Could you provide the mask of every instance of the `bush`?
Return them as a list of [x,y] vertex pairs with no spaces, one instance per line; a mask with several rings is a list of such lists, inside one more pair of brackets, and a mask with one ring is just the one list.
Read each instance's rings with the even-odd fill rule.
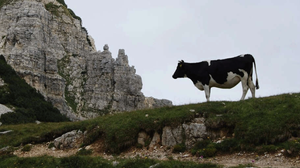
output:
[[54,147],[55,149],[55,146],[53,142],[49,144],[48,147],[50,149]]
[[82,148],[75,154],[78,155],[84,155],[85,156],[90,155],[94,152],[92,150],[88,150],[84,148]]
[[53,14],[54,15],[58,17],[59,15],[58,8],[60,7],[56,5],[51,2],[45,5],[46,10]]
[[26,152],[27,152],[31,151],[32,147],[32,145],[30,144],[28,144],[24,146],[21,151]]
[[236,139],[232,138],[230,139],[226,139],[224,140],[220,143],[216,144],[216,148],[218,151],[225,152],[225,153],[230,152],[230,153],[235,151],[239,151],[241,150],[240,145],[240,141]]
[[197,142],[193,148],[191,150],[192,155],[196,155],[198,157],[211,157],[215,156],[216,152],[217,152],[216,145],[216,144],[209,140],[205,140]]
[[286,152],[284,153],[288,156],[298,156],[300,153],[300,140],[290,140],[292,141],[288,141],[284,143],[281,145],[285,150]]
[[172,153],[176,153],[185,152],[186,148],[185,144],[181,143],[182,144],[176,144],[173,149],[172,152]]
[[278,150],[280,149],[276,146],[274,145],[262,145],[264,146],[260,146],[256,148],[256,152],[259,154],[264,154],[266,152],[270,153],[274,153]]

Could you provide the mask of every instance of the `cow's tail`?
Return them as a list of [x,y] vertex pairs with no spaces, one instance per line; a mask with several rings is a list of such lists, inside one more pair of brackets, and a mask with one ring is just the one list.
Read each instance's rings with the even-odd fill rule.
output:
[[256,65],[254,57],[253,56],[253,61],[255,70],[256,78],[256,89],[259,89],[258,78],[256,67]]

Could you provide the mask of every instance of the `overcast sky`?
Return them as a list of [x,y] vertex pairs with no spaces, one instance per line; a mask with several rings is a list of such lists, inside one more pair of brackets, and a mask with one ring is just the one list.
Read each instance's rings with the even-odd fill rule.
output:
[[[284,93],[300,92],[300,0],[294,0],[165,0],[128,0],[124,1],[118,0],[101,1],[95,0],[65,0],[66,4],[82,19],[83,25],[94,39],[97,49],[102,51],[103,45],[108,44],[115,59],[119,49],[124,49],[129,58],[129,64],[135,67],[137,74],[141,76],[143,81],[143,92],[145,96],[172,100],[174,105],[206,102],[204,91],[199,91],[188,78],[173,79],[172,76],[180,59],[186,62],[199,62],[205,60],[222,59],[248,53],[252,54],[256,60],[260,89],[256,91],[257,98]],[[242,94],[242,87],[239,83],[235,88],[225,89],[211,88],[211,101],[219,100],[236,101],[240,99]],[[250,89],[245,98],[251,97]]]

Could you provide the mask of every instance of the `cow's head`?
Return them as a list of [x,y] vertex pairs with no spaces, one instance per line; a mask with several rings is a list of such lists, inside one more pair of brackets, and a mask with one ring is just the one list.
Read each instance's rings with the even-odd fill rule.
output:
[[172,77],[175,79],[185,77],[184,62],[182,59],[181,61],[179,61],[177,68]]

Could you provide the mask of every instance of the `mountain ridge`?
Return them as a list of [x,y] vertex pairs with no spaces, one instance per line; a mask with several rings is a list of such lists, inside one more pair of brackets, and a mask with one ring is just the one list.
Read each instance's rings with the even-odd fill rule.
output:
[[63,0],[58,1],[52,0],[18,0],[12,1],[6,0],[1,2],[0,17],[0,54],[4,56],[8,64],[12,66],[18,74],[30,85],[38,91],[49,101],[65,115],[72,120],[81,120],[115,112],[130,111],[140,109],[167,106],[172,106],[172,101],[162,99],[146,98],[141,91],[142,87],[142,79],[136,72],[133,66],[129,66],[128,57],[123,49],[119,50],[118,57],[114,59],[109,49],[97,52],[92,38],[82,26],[80,17],[76,16],[74,12],[66,6]]

